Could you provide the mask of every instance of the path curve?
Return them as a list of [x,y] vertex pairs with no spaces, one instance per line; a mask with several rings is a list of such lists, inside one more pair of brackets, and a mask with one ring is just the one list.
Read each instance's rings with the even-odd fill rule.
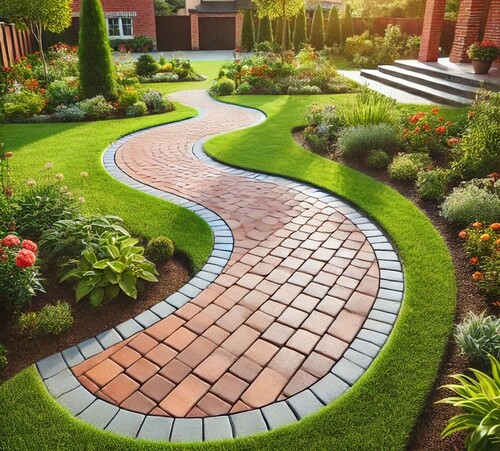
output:
[[195,277],[179,291],[137,317],[61,353],[43,360],[36,365],[50,392],[77,417],[103,429],[135,437],[175,441],[197,441],[238,437],[265,431],[296,421],[317,410],[346,391],[367,369],[387,339],[397,317],[404,291],[402,267],[390,242],[375,224],[338,198],[316,188],[277,177],[235,169],[212,161],[202,152],[202,141],[208,137],[251,126],[263,120],[262,112],[215,101],[203,91],[189,91],[172,94],[171,98],[203,112],[193,119],[134,133],[112,144],[104,154],[105,168],[115,177],[133,187],[189,208],[207,220],[215,235],[215,246],[209,261]]

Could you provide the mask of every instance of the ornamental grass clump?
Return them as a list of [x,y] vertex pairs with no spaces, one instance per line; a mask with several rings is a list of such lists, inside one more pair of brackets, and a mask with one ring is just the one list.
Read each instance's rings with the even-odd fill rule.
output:
[[399,147],[398,133],[394,128],[386,124],[377,124],[375,125],[359,125],[344,128],[338,135],[338,153],[343,157],[349,159],[353,159],[365,156],[369,151],[381,149],[389,153],[394,153]]

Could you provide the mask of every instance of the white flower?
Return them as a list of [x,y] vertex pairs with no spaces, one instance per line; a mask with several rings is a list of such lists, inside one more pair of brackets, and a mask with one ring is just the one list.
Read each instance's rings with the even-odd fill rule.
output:
[[59,173],[55,175],[55,178],[59,180],[60,180],[64,179],[64,175],[60,173]]
[[84,171],[80,173],[80,176],[84,178],[88,177],[89,173],[88,175],[88,172]]
[[85,202],[85,198],[83,197],[79,197],[78,200],[80,203],[84,203]]
[[36,184],[35,180],[29,179],[31,180],[27,180],[26,184],[28,185],[26,186],[32,187],[36,185]]
[[49,162],[45,164],[45,169],[50,170],[53,168],[53,164]]

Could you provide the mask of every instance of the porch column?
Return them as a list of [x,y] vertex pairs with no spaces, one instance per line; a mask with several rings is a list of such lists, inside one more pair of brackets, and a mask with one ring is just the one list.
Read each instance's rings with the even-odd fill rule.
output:
[[423,28],[421,38],[421,42],[418,60],[422,62],[434,62],[438,60],[442,28],[443,28],[446,0],[427,0],[424,18]]
[[242,33],[243,13],[241,12],[237,12],[235,18],[235,48],[240,48],[241,46],[242,37]]
[[458,15],[455,36],[452,49],[450,53],[450,62],[458,63],[471,61],[466,54],[467,47],[474,42],[481,39],[484,21],[485,4],[488,1],[480,0],[462,0]]
[[199,16],[198,12],[193,11],[192,10],[190,14],[191,34],[191,50],[199,50]]
[[484,40],[489,40],[494,42],[498,45],[500,45],[500,0],[491,0],[490,7],[488,13],[488,18],[484,35]]

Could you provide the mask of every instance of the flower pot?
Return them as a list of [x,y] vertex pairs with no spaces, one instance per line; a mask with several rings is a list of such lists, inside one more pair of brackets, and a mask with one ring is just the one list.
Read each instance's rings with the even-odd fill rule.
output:
[[486,61],[484,60],[472,60],[472,64],[473,70],[475,74],[487,74],[492,64],[491,60]]

